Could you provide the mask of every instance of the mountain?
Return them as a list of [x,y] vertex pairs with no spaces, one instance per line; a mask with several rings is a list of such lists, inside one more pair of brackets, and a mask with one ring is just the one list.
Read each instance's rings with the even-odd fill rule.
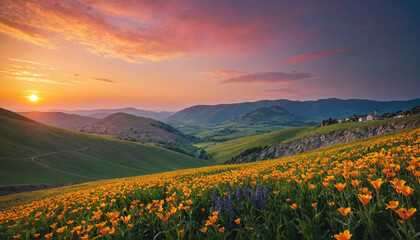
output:
[[159,147],[146,144],[136,143],[103,136],[93,135],[50,126],[39,123],[4,109],[0,109],[0,177],[0,185],[46,183],[59,183],[89,181],[100,179],[133,176],[195,167],[213,165],[212,161],[205,161]]
[[197,105],[182,110],[176,113],[164,120],[166,122],[173,125],[182,125],[217,124],[237,117],[248,112],[261,108],[266,108],[274,106],[278,106],[292,114],[307,118],[311,120],[320,122],[324,119],[330,118],[344,118],[351,115],[359,115],[373,113],[376,108],[379,114],[389,112],[395,112],[398,110],[408,110],[420,104],[420,98],[406,101],[391,101],[385,102],[369,100],[352,99],[346,100],[331,98],[312,101],[271,100],[265,100],[254,102],[248,102],[231,104],[209,105]]
[[73,130],[85,126],[98,120],[98,119],[90,117],[73,114],[68,114],[60,112],[44,112],[33,111],[29,112],[23,112],[17,113],[26,117],[34,120],[41,123],[54,126],[68,129]]
[[248,112],[237,117],[233,119],[226,121],[226,123],[244,124],[251,125],[280,125],[297,126],[301,126],[306,124],[307,125],[315,125],[315,122],[308,123],[307,119],[303,117],[296,115],[292,114],[289,112],[278,106],[272,106],[274,107],[261,108]]
[[120,109],[106,109],[84,110],[75,110],[71,111],[65,110],[57,110],[57,111],[71,114],[75,114],[85,116],[101,119],[115,113],[126,113],[131,115],[143,117],[150,118],[158,120],[162,120],[167,118],[173,114],[175,112],[163,111],[158,112],[154,111],[142,110],[134,108],[122,108]]
[[124,113],[115,113],[103,119],[98,120],[84,127],[76,129],[83,132],[108,135],[114,136],[122,139],[147,142],[189,142],[194,140],[194,137],[186,135],[169,125],[159,121],[149,118],[140,117]]

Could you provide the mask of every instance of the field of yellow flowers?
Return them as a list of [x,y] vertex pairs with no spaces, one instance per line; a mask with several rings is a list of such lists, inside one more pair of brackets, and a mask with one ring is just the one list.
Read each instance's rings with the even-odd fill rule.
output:
[[117,183],[49,198],[13,208],[0,213],[0,239],[279,239],[420,239],[420,217],[417,211],[420,207],[420,129],[389,135],[315,151],[290,157],[248,164],[219,166],[171,172],[121,180]]

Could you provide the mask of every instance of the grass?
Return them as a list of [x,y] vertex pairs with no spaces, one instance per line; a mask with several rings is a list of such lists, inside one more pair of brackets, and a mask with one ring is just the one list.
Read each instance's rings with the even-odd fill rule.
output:
[[[212,160],[205,161],[149,144],[143,144],[120,140],[109,137],[82,133],[45,125],[32,121],[28,121],[9,114],[4,114],[5,109],[0,114],[0,177],[0,185],[61,182],[70,182],[87,181],[93,178],[103,179],[132,176],[196,167],[207,166],[215,164]],[[39,157],[36,161],[49,166],[53,169],[37,164],[30,160],[13,160],[8,158],[20,158],[63,150],[72,150],[68,152],[62,152],[57,154]],[[85,151],[72,152],[85,146],[89,147]],[[67,172],[72,174],[62,173]],[[76,176],[71,174],[81,175]]]
[[244,137],[224,142],[209,144],[206,147],[204,143],[201,145],[204,146],[209,154],[213,156],[217,163],[223,163],[234,157],[247,149],[254,147],[271,145],[283,142],[289,142],[311,134],[321,133],[320,134],[338,130],[348,129],[354,127],[360,127],[377,126],[389,123],[408,122],[406,121],[420,120],[420,115],[419,115],[409,117],[396,119],[389,119],[366,122],[352,122],[335,124],[321,127],[315,126],[310,127],[288,128],[273,132],[252,136]]
[[419,201],[420,197],[419,186],[420,128],[363,139],[283,158],[245,164],[214,166],[120,179],[108,180],[36,192],[44,199],[31,195],[16,194],[8,197],[9,204],[14,200],[25,203],[25,196],[35,201],[8,209],[0,214],[0,239],[24,239],[46,238],[61,239],[164,239],[350,239],[349,234],[355,239],[417,239],[420,233]]

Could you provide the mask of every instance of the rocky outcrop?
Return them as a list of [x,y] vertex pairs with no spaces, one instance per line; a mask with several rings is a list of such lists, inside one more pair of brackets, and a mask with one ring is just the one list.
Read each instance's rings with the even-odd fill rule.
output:
[[420,119],[408,121],[393,122],[375,126],[360,127],[356,127],[338,130],[325,133],[317,133],[309,135],[299,139],[288,142],[276,144],[262,148],[256,148],[248,149],[230,160],[226,164],[244,163],[284,157],[293,155],[308,151],[333,145],[345,143],[356,140],[406,129],[420,126]]

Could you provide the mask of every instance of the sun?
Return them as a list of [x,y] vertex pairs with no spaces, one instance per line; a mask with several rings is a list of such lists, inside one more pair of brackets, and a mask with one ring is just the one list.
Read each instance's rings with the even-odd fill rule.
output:
[[36,102],[38,99],[39,98],[35,95],[30,95],[28,98],[31,100],[29,101]]

